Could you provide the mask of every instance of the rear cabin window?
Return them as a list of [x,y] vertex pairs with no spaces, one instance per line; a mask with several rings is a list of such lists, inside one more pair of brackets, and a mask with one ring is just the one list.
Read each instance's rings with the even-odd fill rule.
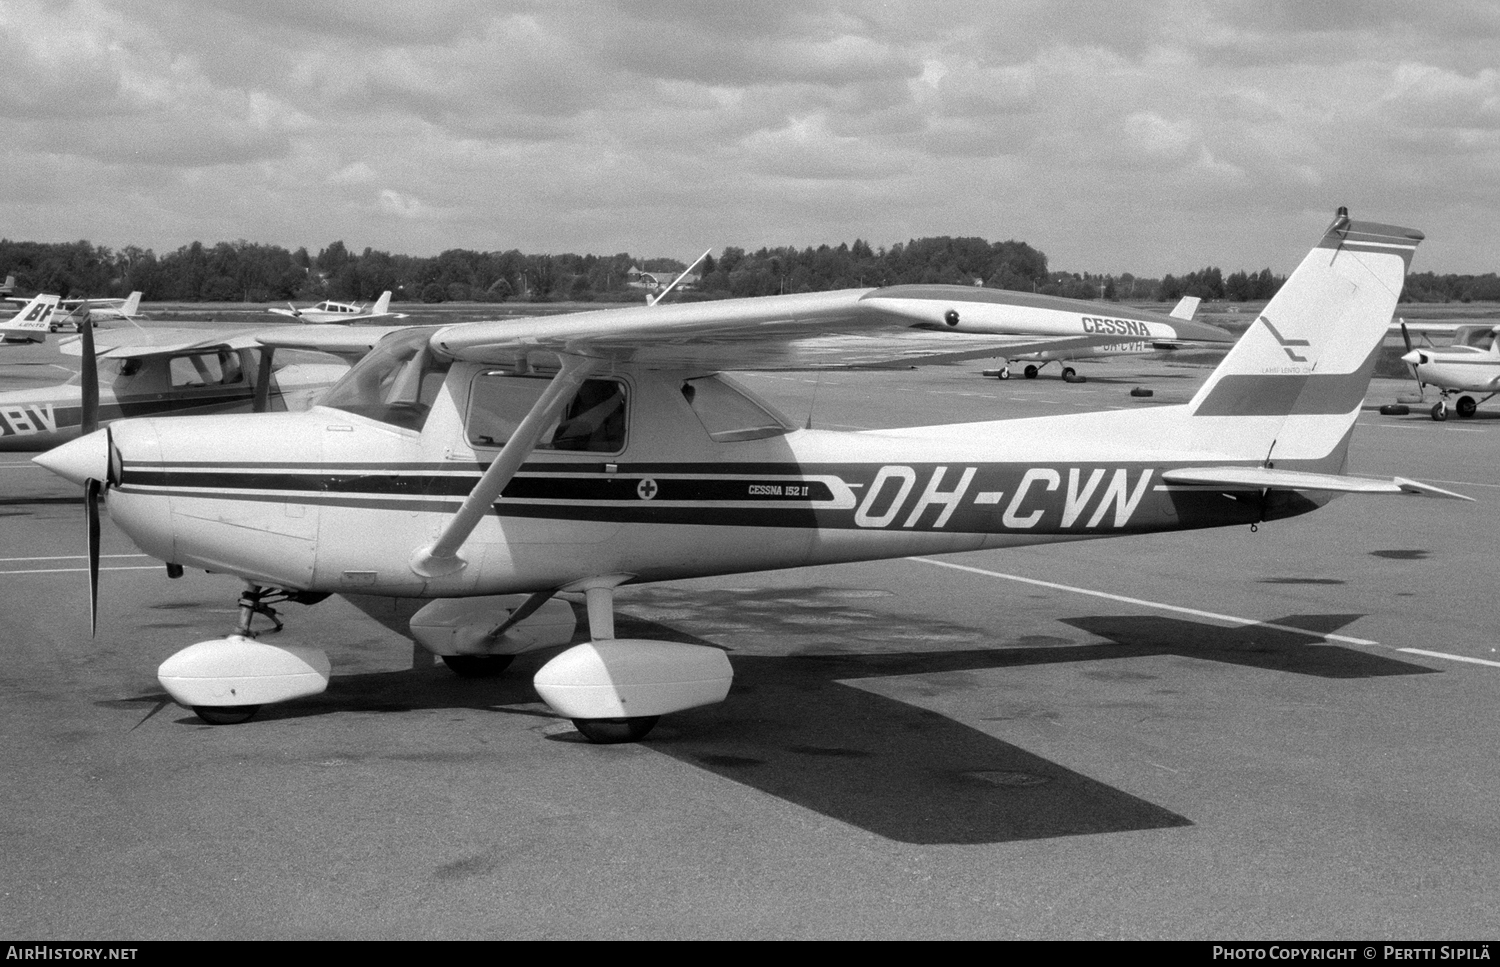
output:
[[[559,419],[542,434],[536,449],[598,453],[615,453],[624,450],[626,435],[626,384],[616,379],[591,379],[584,382]],[[502,372],[487,372],[477,377],[471,387],[469,409],[466,425],[468,442],[474,447],[499,448],[507,442],[547,387],[549,377],[519,376]]]
[[219,351],[214,353],[204,353],[172,357],[169,366],[171,386],[175,389],[237,384],[244,380],[238,353],[231,351]]
[[682,395],[711,438],[717,442],[734,442],[760,439],[786,434],[791,428],[784,417],[750,395],[749,391],[723,376],[715,375],[684,381],[681,387]]

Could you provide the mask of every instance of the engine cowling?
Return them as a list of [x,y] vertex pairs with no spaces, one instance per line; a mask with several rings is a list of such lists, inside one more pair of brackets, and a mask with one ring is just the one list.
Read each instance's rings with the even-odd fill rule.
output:
[[258,706],[321,693],[327,689],[331,668],[327,655],[321,649],[297,645],[276,645],[237,635],[199,642],[174,654],[159,666],[158,679],[175,701],[189,708],[205,707]]
[[724,651],[705,646],[637,639],[616,639],[579,644],[555,657],[538,671],[533,682],[542,699],[557,713],[569,719],[613,719],[652,717],[722,701],[727,695],[734,674]]

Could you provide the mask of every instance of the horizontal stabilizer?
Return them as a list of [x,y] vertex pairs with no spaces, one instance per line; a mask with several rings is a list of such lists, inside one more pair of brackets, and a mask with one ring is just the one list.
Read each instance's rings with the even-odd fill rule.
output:
[[1235,488],[1292,490],[1374,494],[1415,493],[1466,500],[1473,500],[1463,495],[1403,478],[1384,480],[1338,474],[1312,473],[1253,466],[1225,466],[1174,469],[1162,473],[1162,480],[1167,484]]

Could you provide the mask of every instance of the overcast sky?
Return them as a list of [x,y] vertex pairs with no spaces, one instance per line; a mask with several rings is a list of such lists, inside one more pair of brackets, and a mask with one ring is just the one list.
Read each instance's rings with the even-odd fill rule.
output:
[[893,2],[848,3],[793,0],[582,2],[234,0],[0,0],[0,237],[172,249],[192,241],[248,240],[317,250],[332,241],[423,256],[449,248],[693,257],[705,247],[835,244],[861,237],[876,247],[932,234],[1023,240],[1046,252],[1052,269],[1153,275],[1202,268],[1291,270],[1342,204],[1356,217],[1415,227],[1428,233],[1414,269],[1475,273],[1500,271],[1500,3],[1366,0]]

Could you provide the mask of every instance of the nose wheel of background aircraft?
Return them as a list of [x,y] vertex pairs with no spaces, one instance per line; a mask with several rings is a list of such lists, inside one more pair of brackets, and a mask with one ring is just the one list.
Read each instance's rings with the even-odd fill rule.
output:
[[1435,421],[1445,421],[1447,418],[1447,406],[1446,401],[1440,401],[1431,408],[1431,418]]

